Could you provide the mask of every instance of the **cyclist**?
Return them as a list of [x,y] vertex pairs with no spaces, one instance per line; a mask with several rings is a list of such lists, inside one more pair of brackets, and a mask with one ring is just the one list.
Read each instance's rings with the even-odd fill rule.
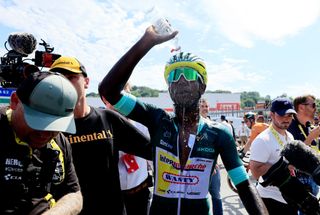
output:
[[256,189],[250,182],[241,161],[237,155],[236,145],[233,138],[223,125],[201,118],[199,112],[199,99],[206,89],[207,79],[206,67],[202,59],[190,53],[179,53],[173,56],[166,65],[164,76],[169,88],[169,92],[175,106],[175,114],[168,113],[162,109],[140,101],[131,95],[120,91],[128,80],[135,66],[152,47],[173,38],[177,33],[176,31],[168,35],[160,35],[155,31],[153,26],[149,26],[143,36],[113,67],[101,82],[99,88],[99,94],[112,104],[118,111],[132,119],[140,122],[148,127],[153,148],[154,180],[154,191],[150,214],[195,214],[204,215],[211,214],[211,202],[209,197],[208,188],[210,184],[211,176],[219,154],[227,171],[238,189],[240,197],[245,207],[250,214],[264,214],[268,213]]
[[244,116],[244,120],[247,126],[247,127],[251,129],[250,135],[248,140],[244,147],[241,149],[239,153],[241,158],[243,158],[250,149],[251,145],[251,144],[256,137],[263,131],[270,126],[266,123],[262,122],[258,122],[255,120],[264,116],[262,115],[257,115],[253,112],[246,112]]

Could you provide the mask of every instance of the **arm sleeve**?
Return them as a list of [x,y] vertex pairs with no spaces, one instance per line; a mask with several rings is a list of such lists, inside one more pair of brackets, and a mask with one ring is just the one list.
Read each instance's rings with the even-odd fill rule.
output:
[[231,179],[237,188],[239,196],[248,213],[256,215],[268,214],[267,210],[263,202],[254,185],[249,181],[249,177],[245,170],[245,169],[238,155],[235,142],[231,135],[223,130],[219,136],[220,141],[222,141],[221,145],[222,147],[221,154],[221,158]]
[[234,184],[236,185],[244,181],[248,180],[248,176],[243,165],[243,164],[238,155],[238,150],[237,152],[235,141],[226,127],[222,127],[222,128],[219,134],[219,140],[221,149],[220,154],[222,161],[227,171],[229,176]]

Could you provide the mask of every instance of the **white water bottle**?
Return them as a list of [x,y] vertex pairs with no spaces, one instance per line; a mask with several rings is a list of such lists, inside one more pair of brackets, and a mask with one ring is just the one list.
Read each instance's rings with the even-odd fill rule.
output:
[[154,26],[156,32],[161,35],[166,35],[171,34],[174,30],[169,22],[166,18],[160,18],[155,21]]
[[[168,35],[174,32],[174,30],[172,26],[166,18],[159,18],[153,23],[156,32],[161,35]],[[180,47],[178,43],[178,38],[177,35],[174,39],[173,37],[173,42],[171,50],[171,52],[178,51],[180,50]]]

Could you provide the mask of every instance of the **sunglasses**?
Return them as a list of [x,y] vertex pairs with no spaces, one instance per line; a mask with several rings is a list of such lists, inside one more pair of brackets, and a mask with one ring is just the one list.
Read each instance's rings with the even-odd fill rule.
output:
[[304,103],[301,105],[311,105],[313,107],[311,108],[316,108],[316,103]]
[[185,67],[181,68],[177,68],[173,70],[170,72],[168,77],[167,80],[169,83],[176,82],[180,79],[182,75],[183,75],[186,80],[191,81],[195,81],[199,78],[202,82],[203,84],[203,80],[202,78],[197,71],[191,68]]

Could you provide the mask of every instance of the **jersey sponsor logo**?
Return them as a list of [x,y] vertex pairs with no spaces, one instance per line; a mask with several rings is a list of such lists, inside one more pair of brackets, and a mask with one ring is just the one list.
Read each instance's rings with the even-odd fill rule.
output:
[[6,158],[5,163],[5,165],[9,165],[14,166],[23,167],[22,162],[20,160],[13,158]]
[[13,180],[19,181],[23,179],[22,178],[21,176],[13,175],[9,173],[5,175],[4,174],[4,178],[6,181]]
[[79,135],[81,136],[75,135],[70,135],[67,137],[69,141],[71,144],[76,143],[90,142],[92,141],[104,139],[112,139],[113,137],[113,135],[110,130],[103,130],[100,132],[95,132],[91,134]]
[[171,132],[167,131],[166,130],[163,134],[164,137],[169,138],[171,137]]
[[196,176],[184,176],[173,174],[166,172],[164,172],[162,176],[164,181],[177,184],[184,184],[193,185],[198,184],[199,180],[200,179]]
[[213,153],[215,150],[214,149],[210,147],[211,148],[207,147],[199,147],[198,146],[197,151],[202,152],[206,152]]
[[[204,171],[206,167],[206,165],[204,164],[186,164],[184,170],[187,171]],[[180,163],[174,161],[163,155],[160,155],[160,161],[164,162],[164,163],[172,165],[175,169],[180,170],[181,168],[181,167]]]
[[192,192],[194,191],[189,192],[179,191],[180,190],[176,191],[178,190],[172,190],[170,189],[165,192],[168,194],[183,194],[187,193],[189,195],[199,195],[202,193],[198,192]]
[[209,164],[213,163],[213,160],[204,159],[200,158],[196,158],[195,160],[196,162],[200,162],[209,163]]
[[10,167],[5,167],[5,171],[8,172],[23,172],[23,168],[18,168],[12,167],[8,166]]
[[173,147],[172,145],[162,140],[160,140],[160,145],[162,145],[170,149],[174,148]]

